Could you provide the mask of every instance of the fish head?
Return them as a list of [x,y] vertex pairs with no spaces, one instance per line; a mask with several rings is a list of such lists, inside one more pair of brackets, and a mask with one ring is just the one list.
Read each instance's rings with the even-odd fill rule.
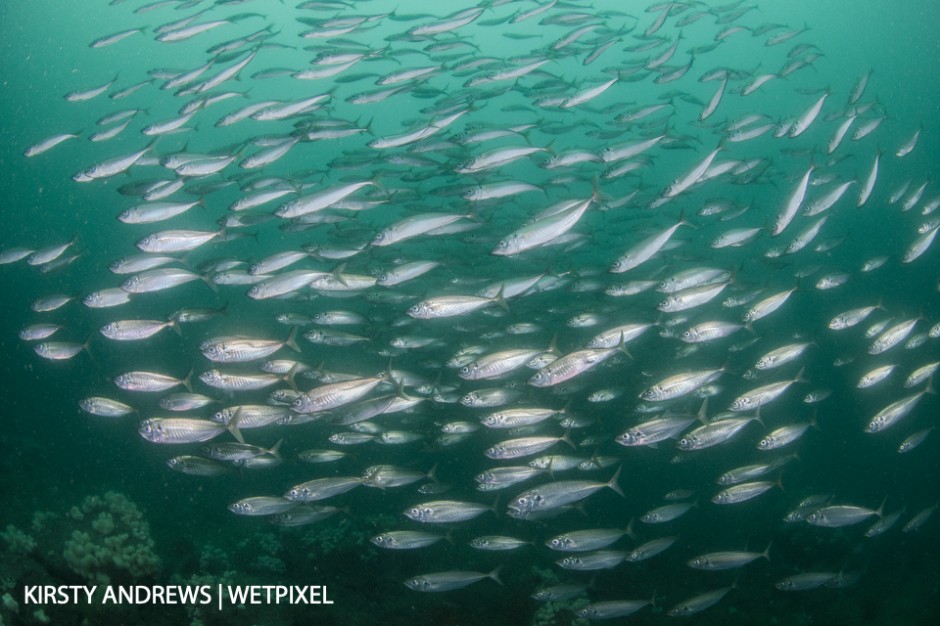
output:
[[691,450],[695,448],[698,442],[698,438],[692,435],[688,435],[680,439],[677,443],[676,447],[682,450]]
[[627,446],[637,445],[641,439],[641,433],[638,431],[626,431],[615,438],[616,443]]
[[205,455],[211,458],[215,459],[219,459],[223,458],[223,449],[218,445],[213,444],[204,446],[203,451]]
[[[533,369],[540,369],[544,367],[557,359],[557,355],[551,352],[546,352],[535,356],[526,363],[526,367]],[[599,348],[604,346],[595,346]]]
[[88,169],[81,172],[76,173],[72,178],[73,181],[78,182],[89,182],[95,179],[94,175],[97,170],[97,167],[93,167]]
[[429,319],[431,312],[430,308],[424,301],[410,306],[406,313],[411,317],[417,319]]
[[385,229],[376,234],[371,241],[371,245],[379,246],[386,245],[391,239],[391,231]]
[[773,448],[775,443],[775,439],[769,436],[761,439],[761,440],[758,444],[758,449],[763,450],[769,450]]
[[613,263],[609,271],[612,272],[617,273],[625,271],[628,267],[628,261],[627,257],[620,257]]
[[[102,298],[100,292],[92,292],[84,297],[82,301],[85,306],[91,307],[95,307],[100,304]],[[122,288],[125,283],[129,283],[125,280],[122,284]]]
[[704,569],[708,568],[712,565],[711,561],[707,557],[699,556],[688,561],[688,566],[694,568],[700,569]]
[[484,191],[481,186],[471,187],[471,188],[464,192],[463,198],[470,201],[474,201],[478,200],[483,199]]
[[549,385],[552,377],[550,372],[548,372],[544,367],[538,371],[529,379],[528,384],[538,387],[544,387]]
[[249,502],[239,501],[241,502],[236,502],[229,505],[228,508],[231,512],[241,515],[247,515],[253,513],[253,508]]
[[371,538],[370,541],[375,545],[382,548],[395,548],[398,544],[394,537],[386,534],[381,534]]
[[536,509],[540,507],[544,504],[545,500],[543,496],[537,492],[531,491],[522,494],[510,503],[509,507],[519,512],[528,512]]
[[210,419],[213,421],[223,425],[231,422],[238,410],[237,408],[229,407],[213,414]]
[[500,423],[500,419],[498,415],[492,414],[484,417],[481,421],[482,424],[487,427],[492,428],[498,427]]
[[285,493],[283,497],[289,500],[296,501],[304,501],[306,497],[310,495],[310,491],[306,487],[295,486]]
[[[670,311],[675,309],[680,303],[680,298],[674,296],[670,296],[659,303],[657,307],[659,311]],[[667,333],[667,338],[674,335],[667,329],[660,330],[660,336],[664,336],[663,333]]]
[[405,516],[414,521],[424,522],[432,518],[433,512],[431,508],[424,506],[416,506],[405,512]]
[[657,285],[659,291],[666,292],[673,290],[677,282],[674,277],[671,277],[659,282],[658,287]]
[[199,375],[200,380],[205,383],[211,386],[216,383],[218,383],[221,381],[222,377],[221,373],[217,370],[209,370]]
[[879,432],[884,429],[887,421],[886,416],[880,415],[874,418],[867,426],[864,431],[870,433],[875,433]]
[[495,255],[509,255],[517,253],[520,250],[521,238],[518,234],[512,234],[500,240],[492,253]]
[[226,355],[226,348],[225,343],[205,341],[200,343],[199,349],[206,358],[214,361],[221,360]]
[[460,399],[460,403],[465,406],[472,407],[479,406],[482,404],[482,400],[476,392],[470,392],[464,396]]
[[149,441],[157,442],[165,440],[166,433],[162,425],[159,421],[153,419],[149,419],[142,422],[139,428],[139,432],[141,436]]
[[766,356],[764,356],[759,359],[755,365],[755,369],[765,369],[769,368],[773,366],[776,360],[775,358]]
[[433,587],[432,583],[427,578],[421,577],[415,577],[405,582],[404,584],[411,589],[417,591],[430,591]]
[[810,514],[805,517],[805,521],[811,524],[819,526],[825,526],[828,520],[826,514],[822,510],[817,510]]
[[466,365],[461,368],[459,374],[461,378],[468,379],[475,379],[479,371],[479,365],[477,361],[474,361]]
[[557,550],[570,550],[574,546],[574,542],[567,535],[560,535],[562,536],[555,537],[547,541],[546,545],[552,549]]

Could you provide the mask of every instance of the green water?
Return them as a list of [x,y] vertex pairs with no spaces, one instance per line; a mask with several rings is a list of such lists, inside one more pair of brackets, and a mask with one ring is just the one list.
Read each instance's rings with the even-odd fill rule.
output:
[[[938,614],[936,515],[917,532],[901,533],[903,523],[938,500],[937,434],[904,456],[895,451],[905,436],[935,425],[937,397],[926,394],[909,417],[884,434],[862,431],[874,413],[911,392],[901,385],[912,369],[937,359],[937,340],[871,358],[863,331],[876,320],[920,317],[914,335],[940,322],[936,246],[911,265],[899,263],[924,218],[920,208],[938,194],[931,180],[940,157],[933,126],[938,100],[938,8],[929,3],[764,2],[734,23],[782,26],[758,38],[742,32],[696,58],[688,76],[664,85],[625,77],[594,101],[567,112],[532,104],[541,96],[577,93],[666,50],[676,36],[675,15],[657,34],[670,42],[648,53],[623,52],[656,18],[642,3],[570,3],[516,25],[505,18],[536,6],[525,1],[494,7],[453,36],[463,46],[428,58],[413,52],[429,44],[386,39],[432,19],[385,20],[333,43],[359,42],[391,52],[348,70],[360,80],[251,79],[253,73],[270,68],[305,69],[314,56],[296,15],[325,19],[336,15],[266,1],[216,8],[201,19],[247,11],[263,13],[177,44],[155,42],[152,29],[212,5],[133,14],[141,2],[7,2],[0,10],[2,84],[0,249],[47,246],[76,238],[77,261],[48,275],[21,262],[2,267],[3,412],[0,526],[15,525],[41,542],[27,555],[0,543],[2,585],[22,607],[0,609],[3,624],[36,623],[21,594],[25,585],[85,583],[62,559],[62,542],[77,525],[65,512],[90,496],[119,491],[136,503],[148,524],[162,566],[158,574],[112,582],[147,584],[325,584],[335,605],[204,608],[44,606],[53,623],[288,623],[569,624],[574,618],[567,604],[552,615],[529,595],[554,581],[593,583],[578,603],[656,597],[656,605],[620,622],[668,623],[667,609],[697,593],[737,585],[718,605],[690,619],[702,624],[930,624]],[[509,384],[525,391],[521,403],[559,408],[570,400],[572,413],[595,421],[572,439],[598,435],[602,443],[577,453],[617,456],[618,463],[605,470],[556,476],[605,482],[621,464],[624,499],[605,489],[555,519],[528,523],[506,517],[506,504],[533,483],[501,491],[493,513],[452,527],[453,541],[414,551],[382,551],[367,540],[385,530],[418,528],[401,511],[430,499],[494,502],[494,496],[475,491],[472,476],[495,465],[481,453],[505,434],[483,431],[453,449],[425,445],[349,447],[352,457],[331,468],[302,464],[296,453],[323,446],[337,428],[319,424],[259,429],[246,438],[269,447],[283,437],[283,466],[210,479],[173,473],[164,462],[201,446],[156,446],[137,436],[138,416],[115,420],[82,414],[76,401],[91,394],[120,398],[140,408],[140,418],[165,415],[154,398],[120,392],[109,379],[129,369],[153,369],[178,376],[211,368],[197,348],[208,337],[240,333],[283,340],[287,331],[273,316],[284,313],[344,308],[370,317],[369,344],[337,349],[302,343],[302,354],[277,353],[334,371],[370,376],[388,367],[389,340],[402,336],[433,337],[439,345],[392,355],[392,366],[466,391]],[[388,304],[362,295],[289,302],[249,300],[241,287],[189,284],[112,309],[89,309],[77,301],[46,315],[29,310],[31,301],[56,292],[80,296],[121,282],[107,270],[112,260],[138,252],[133,242],[160,228],[212,229],[241,193],[236,185],[208,195],[205,205],[163,224],[124,225],[113,218],[140,200],[116,193],[121,184],[173,174],[164,168],[140,165],[117,177],[80,185],[70,178],[81,169],[147,145],[140,127],[174,117],[186,99],[150,85],[128,99],[67,102],[63,95],[116,80],[110,92],[146,79],[151,69],[189,70],[206,63],[210,46],[269,25],[285,47],[267,48],[227,88],[248,93],[196,114],[197,130],[159,138],[153,152],[233,150],[255,136],[289,133],[292,121],[213,127],[219,117],[251,102],[300,99],[333,90],[329,106],[313,115],[368,124],[372,134],[296,145],[288,155],[253,176],[286,176],[327,186],[377,177],[392,201],[336,225],[293,234],[279,229],[282,219],[246,229],[256,237],[211,244],[188,255],[192,265],[219,258],[256,260],[303,244],[362,245],[383,228],[417,212],[471,213],[482,226],[468,233],[417,238],[387,249],[370,248],[350,260],[345,271],[365,275],[406,260],[439,260],[445,267],[393,290],[406,299]],[[697,265],[734,270],[734,284],[677,329],[714,318],[738,322],[745,309],[723,309],[723,297],[764,289],[760,298],[796,285],[796,272],[820,265],[779,312],[686,358],[676,358],[684,343],[654,327],[607,364],[558,389],[534,390],[518,372],[504,381],[463,381],[442,364],[462,346],[481,342],[489,351],[556,344],[562,352],[575,351],[598,331],[624,322],[667,322],[656,291],[612,299],[603,288],[629,280],[656,279]],[[764,459],[754,447],[766,429],[750,424],[740,439],[672,464],[675,447],[623,448],[611,438],[645,417],[636,414],[638,393],[671,373],[724,366],[720,395],[710,400],[710,417],[748,389],[794,376],[801,365],[807,378],[763,411],[768,428],[815,418],[819,425],[792,448],[800,457],[778,473],[783,486],[742,505],[712,505],[719,473]],[[311,526],[282,529],[225,509],[241,497],[280,494],[301,481],[328,475],[357,475],[376,462],[430,470],[453,489],[439,496],[423,496],[412,486],[384,491],[359,488],[328,502],[350,511]],[[604,180],[605,163],[546,171],[544,153],[474,177],[453,173],[460,162],[502,145],[593,151],[659,134],[658,128],[622,130],[610,119],[636,107],[665,102],[670,91],[674,105],[666,130],[678,144],[648,151],[649,162],[634,175]],[[543,67],[567,85],[541,74],[475,91],[461,85],[486,71],[456,76],[447,71],[378,105],[358,106],[345,101],[390,72],[485,57],[530,61],[576,26],[540,25],[540,17],[592,11],[604,27]],[[592,573],[563,571],[543,541],[568,530],[625,526],[678,488],[694,489],[698,505],[686,516],[661,527],[636,523],[637,539],[624,538],[612,548],[626,550],[658,536],[678,535],[677,545],[655,559]],[[764,234],[747,247],[714,250],[707,244],[728,228],[768,226],[810,164],[837,181],[864,179],[880,150],[881,165],[873,196],[857,210],[858,184],[832,209],[820,237],[798,255],[767,259],[768,248],[785,245],[813,221],[799,216],[778,240]],[[819,88],[833,92],[813,126],[802,137],[727,143],[719,159],[767,158],[767,174],[744,186],[722,176],[652,211],[647,204],[718,145],[722,123],[758,112],[776,121],[801,114],[820,96]],[[640,190],[636,201],[617,209],[588,211],[571,232],[587,235],[581,247],[536,249],[510,259],[489,254],[496,242],[553,202],[590,197],[595,184],[609,201]],[[523,138],[430,153],[437,166],[392,166],[368,141],[415,130],[436,119],[452,100],[472,109],[433,140],[454,141],[464,132],[536,123]],[[509,314],[496,307],[449,320],[412,321],[403,312],[420,299],[445,294],[471,294],[487,283],[546,272],[570,273],[566,287],[509,300]],[[837,503],[905,511],[897,526],[880,538],[864,538],[865,523],[836,530],[780,521],[804,496],[829,493]],[[729,92],[750,79],[733,80],[717,112],[702,126],[697,118],[718,84],[695,79],[718,66],[756,74],[777,71],[796,44],[814,44],[823,55],[810,66],[745,98]],[[108,342],[96,329],[114,319],[161,319],[180,307],[222,307],[228,315],[141,342]],[[857,143],[847,137],[831,162],[824,150],[854,83],[871,70],[863,100],[888,116],[875,133]],[[59,363],[40,358],[16,332],[40,320],[61,323],[64,341],[92,339],[90,352]],[[677,230],[673,248],[626,275],[607,274],[610,264],[639,240],[674,224],[681,213],[696,227]],[[485,410],[426,401],[410,414],[389,419],[388,427],[418,431],[431,442],[445,421],[478,419]],[[415,575],[451,570],[490,571],[501,564],[502,587],[489,580],[442,594],[419,594],[401,584]],[[727,572],[695,572],[685,562],[704,551],[762,549],[772,540],[771,559]],[[741,377],[761,354],[792,341],[816,341],[799,363],[750,382]],[[528,181],[546,190],[475,207],[451,191],[503,180]],[[773,584],[800,571],[861,572],[852,587],[785,593]],[[345,10],[354,15],[447,13],[471,7],[374,0]],[[96,145],[87,140],[99,118],[121,108],[145,109],[117,139]],[[708,17],[686,27],[672,66],[685,64],[691,47],[711,45],[721,27]],[[881,301],[886,309],[854,329],[834,333],[825,327],[836,313]],[[504,533],[534,542],[514,552],[481,552],[466,545],[473,537]],[[712,198],[753,207],[728,223],[695,213]],[[927,180],[923,201],[907,213],[887,199],[906,180],[912,191]],[[21,153],[40,139],[67,131],[83,135],[29,160]],[[889,379],[871,389],[855,388],[861,374],[886,362],[899,366]],[[93,39],[140,25],[146,30],[105,49],[88,48]],[[589,65],[582,64],[591,44],[637,25]],[[195,383],[226,405],[264,401],[267,392],[227,395]],[[599,328],[569,329],[565,320],[585,311],[606,318]],[[847,285],[829,291],[813,288],[822,273],[847,271]],[[762,44],[771,34],[807,25],[810,29],[779,47]],[[534,336],[492,335],[519,321],[541,324]],[[901,160],[894,151],[923,125],[917,149]],[[609,403],[587,403],[589,393],[608,387],[622,394]],[[801,397],[818,387],[834,391],[825,402],[809,407]],[[858,270],[865,259],[890,255],[886,266],[869,274]],[[45,530],[29,529],[36,512],[56,514]],[[843,243],[822,254],[811,248],[830,239]],[[760,342],[738,353],[728,348],[753,337]],[[332,271],[339,262],[317,262],[309,266]],[[809,187],[811,199],[835,183]],[[674,406],[694,413],[697,399]],[[233,164],[223,178],[245,172]]]

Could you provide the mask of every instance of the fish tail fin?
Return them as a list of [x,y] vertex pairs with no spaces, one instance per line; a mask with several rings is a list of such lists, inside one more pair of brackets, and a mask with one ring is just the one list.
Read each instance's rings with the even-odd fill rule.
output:
[[242,408],[239,407],[229,422],[226,427],[239,443],[245,444],[244,438],[238,426],[242,413]]
[[614,350],[618,351],[622,353],[632,360],[635,360],[627,349],[625,343],[625,335],[623,331],[621,331],[618,343]]
[[620,465],[611,479],[607,482],[606,486],[608,486],[622,497],[626,497],[622,489],[618,483],[621,473],[622,469],[622,465]]
[[502,308],[507,312],[511,312],[510,311],[509,307],[504,297],[505,283],[500,286],[500,288],[498,292],[494,298],[494,302]]
[[883,499],[879,507],[875,512],[875,513],[879,518],[883,518],[883,512],[888,496],[886,495]]
[[490,578],[499,584],[504,585],[499,577],[499,574],[504,564],[500,564],[486,576]]
[[560,441],[564,441],[566,443],[572,448],[577,450],[577,447],[573,441],[570,437],[570,429],[565,431],[565,433],[561,438],[560,436]]
[[[602,201],[608,201],[609,197],[604,195],[601,190],[599,179],[596,175],[592,179],[592,191],[591,196],[588,202],[594,203],[598,203]],[[590,204],[587,206],[590,207]]]
[[758,422],[762,426],[766,428],[766,424],[761,417],[761,409],[763,405],[758,405],[758,407],[756,408],[754,417],[752,419]]
[[187,374],[180,382],[189,392],[193,392],[192,383],[192,377],[194,372],[194,368],[192,366]]
[[285,342],[285,344],[296,352],[301,352],[301,348],[296,341],[299,327],[297,326],[293,326],[290,331],[287,339]]
[[201,280],[206,283],[206,284],[215,294],[219,293],[218,285],[212,281],[209,274],[201,274]]
[[293,391],[298,391],[295,380],[296,375],[299,370],[299,363],[294,363],[288,371],[282,378],[289,386]]
[[94,334],[90,334],[83,343],[82,346],[82,350],[86,352],[93,363],[97,363],[96,357],[90,348],[93,335]]
[[773,545],[773,541],[771,540],[768,544],[764,551],[760,555],[767,560],[769,562],[771,561],[769,552],[772,545]]
[[557,347],[557,331],[552,337],[548,346],[545,351],[545,352],[554,354],[559,355]]
[[331,273],[334,278],[340,283],[345,286],[349,286],[343,274],[347,264],[342,262],[336,269],[334,269]]
[[704,425],[708,423],[707,411],[709,398],[705,397],[696,415],[696,419]]

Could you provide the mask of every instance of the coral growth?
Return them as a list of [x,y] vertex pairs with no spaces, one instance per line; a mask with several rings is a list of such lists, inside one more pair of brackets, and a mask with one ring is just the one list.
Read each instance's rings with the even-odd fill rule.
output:
[[8,549],[12,554],[19,555],[25,555],[30,553],[36,549],[37,544],[33,537],[28,535],[11,524],[0,534],[0,538],[6,543]]
[[33,517],[29,534],[11,525],[0,534],[9,555],[31,555],[54,570],[63,566],[92,583],[107,584],[114,580],[123,583],[137,581],[160,572],[161,562],[155,551],[148,524],[136,504],[122,494],[107,491],[103,496],[88,496],[77,506],[72,507],[67,513],[37,512]]
[[115,576],[124,580],[136,580],[157,574],[162,564],[154,551],[154,543],[150,535],[149,526],[137,506],[124,495],[108,491],[103,497],[89,496],[79,506],[71,509],[68,516],[80,527],[73,530],[64,546],[63,558],[70,569],[88,580],[106,584]]

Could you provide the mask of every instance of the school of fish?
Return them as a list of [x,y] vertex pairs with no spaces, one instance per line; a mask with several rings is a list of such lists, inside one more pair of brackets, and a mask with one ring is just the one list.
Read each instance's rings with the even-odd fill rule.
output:
[[[907,277],[937,263],[940,195],[930,173],[904,166],[929,138],[917,120],[891,119],[891,103],[878,101],[873,74],[826,80],[826,57],[806,26],[763,22],[753,1],[649,3],[510,0],[437,7],[423,3],[311,1],[265,13],[265,3],[227,0],[112,1],[129,28],[88,42],[93,49],[174,46],[178,67],[114,71],[86,89],[62,95],[88,123],[80,134],[50,125],[24,155],[40,161],[49,150],[70,156],[74,185],[107,185],[114,202],[95,211],[123,223],[118,257],[82,248],[83,233],[36,248],[8,245],[0,253],[4,271],[54,272],[76,288],[10,307],[31,307],[36,321],[19,332],[40,358],[100,370],[98,391],[75,400],[90,418],[139,420],[139,435],[167,453],[167,468],[203,480],[238,480],[243,471],[280,473],[282,489],[218,505],[284,527],[334,523],[348,491],[375,488],[374,508],[352,514],[390,513],[401,521],[371,539],[382,551],[423,550],[429,566],[401,583],[418,592],[441,592],[517,578],[534,563],[554,569],[563,584],[526,590],[537,601],[591,600],[576,615],[591,620],[626,616],[659,605],[668,616],[688,616],[734,599],[748,584],[748,568],[774,568],[775,588],[753,594],[849,587],[864,575],[866,540],[921,529],[936,509],[938,494],[927,489],[921,501],[902,501],[888,493],[846,492],[799,471],[801,447],[824,434],[848,430],[878,441],[871,463],[895,465],[929,440],[938,404],[931,381],[940,363],[937,286],[904,287]],[[818,564],[776,563],[775,547],[799,525],[806,541],[842,528],[861,552]],[[683,541],[684,526],[717,516],[730,526],[764,506],[787,512],[759,535],[715,532],[710,544]],[[683,553],[672,586],[587,587],[670,551]],[[443,565],[433,553],[444,539],[470,546],[482,557]],[[94,356],[133,345],[141,366],[112,372]],[[89,331],[89,310],[104,311],[110,321]],[[884,131],[904,127],[908,140],[895,144]],[[688,579],[690,570],[734,573]]]

